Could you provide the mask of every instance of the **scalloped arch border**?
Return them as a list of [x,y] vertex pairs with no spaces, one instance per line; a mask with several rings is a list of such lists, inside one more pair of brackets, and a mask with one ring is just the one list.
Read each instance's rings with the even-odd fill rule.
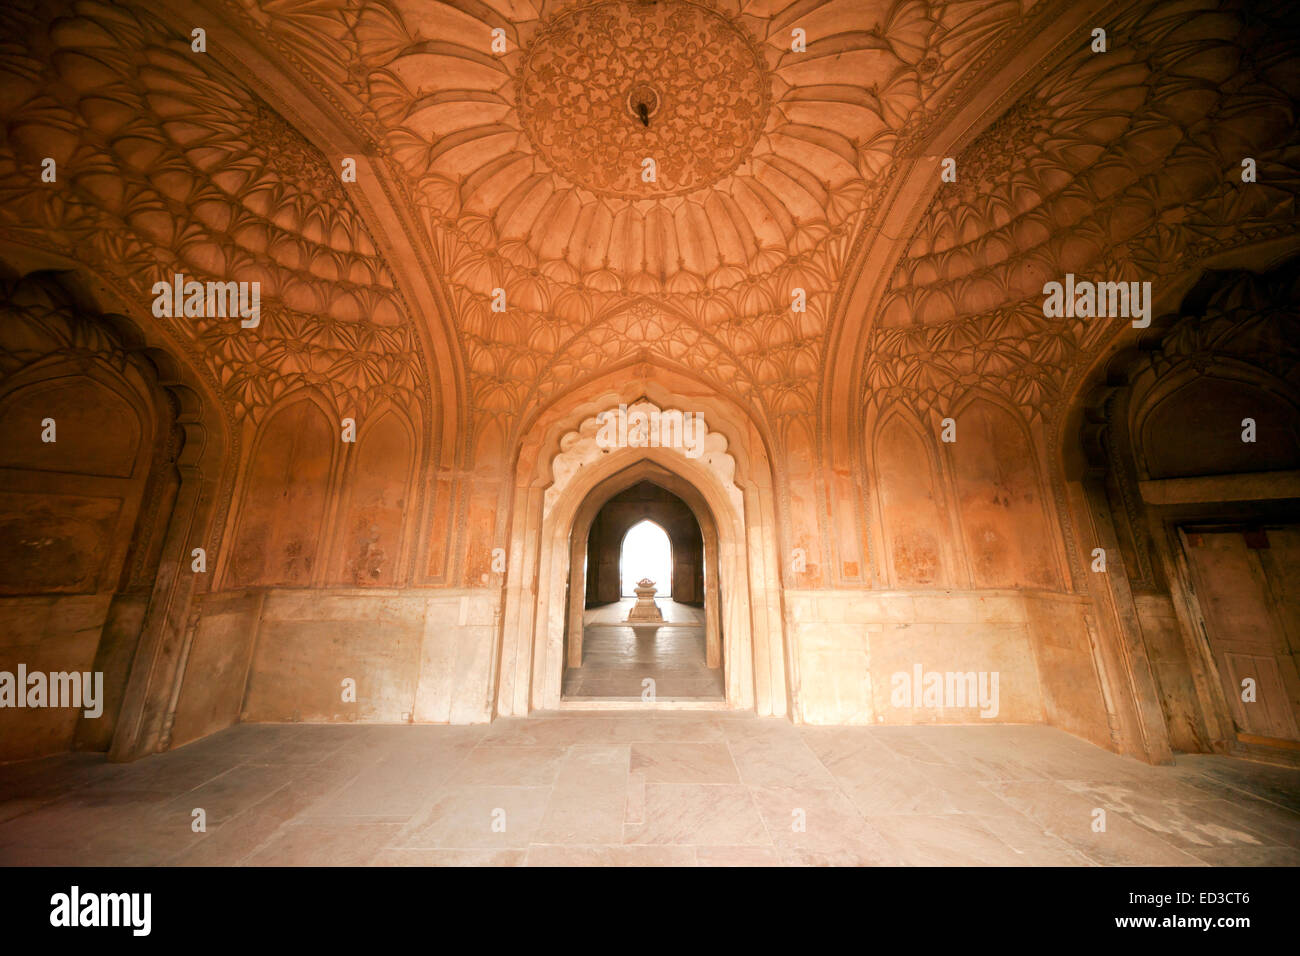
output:
[[[610,452],[597,444],[597,434],[602,426],[599,416],[619,409],[615,406],[584,419],[578,427],[565,433],[560,439],[560,450],[551,460],[552,483],[544,492],[543,517],[548,517],[557,501],[581,470]],[[743,493],[735,483],[736,460],[728,451],[728,438],[723,434],[709,429],[707,422],[700,413],[691,413],[697,415],[704,428],[700,455],[694,461],[701,464],[714,474],[739,515],[744,515]],[[653,402],[642,400],[626,406],[629,417],[635,412],[659,415],[676,412],[686,415],[683,410],[675,408],[662,409]],[[684,450],[670,447],[663,450],[675,452],[689,459]]]

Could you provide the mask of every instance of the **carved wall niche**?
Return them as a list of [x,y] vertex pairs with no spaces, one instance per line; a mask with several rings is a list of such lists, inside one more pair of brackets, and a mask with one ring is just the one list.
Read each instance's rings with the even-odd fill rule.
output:
[[[45,366],[34,376],[30,370],[0,396],[0,467],[8,470],[3,525],[7,546],[0,564],[0,594],[91,593],[116,586],[152,458],[153,410],[142,402],[143,397],[105,363],[92,360],[81,366]],[[47,444],[40,439],[46,419],[57,429],[57,441]]]
[[900,587],[950,587],[955,582],[947,548],[952,528],[946,496],[943,492],[932,443],[925,440],[924,433],[903,413],[896,410],[881,417],[876,427],[871,459],[875,488],[879,503],[890,585]]
[[329,482],[340,443],[336,425],[318,403],[305,396],[275,409],[262,426],[251,448],[238,506],[225,579],[230,587],[273,586],[309,586],[315,579],[320,554],[329,495]]
[[276,406],[257,428],[237,491],[238,500],[231,513],[232,545],[219,579],[223,588],[343,586],[353,587],[398,586],[405,584],[411,567],[411,523],[407,518],[418,452],[416,433],[401,409],[380,405],[374,416],[355,423],[355,441],[343,441],[343,420],[318,393],[305,391]]
[[957,423],[957,441],[943,446],[951,465],[964,542],[975,588],[1020,587],[1061,590],[1061,570],[1052,546],[1054,537],[1047,517],[1044,488],[1032,439],[1022,422],[1002,404],[977,396],[952,415]]
[[361,427],[355,454],[344,476],[340,506],[335,522],[331,577],[333,583],[355,587],[394,586],[402,583],[407,562],[405,534],[414,467],[418,458],[418,442],[416,434],[400,410],[389,408],[380,410]]
[[[1234,368],[1237,363],[1223,355],[1211,368],[1190,361],[1165,373],[1150,393],[1140,397],[1133,430],[1139,473],[1145,480],[1300,469],[1300,437],[1295,429],[1300,417],[1295,406],[1280,390],[1286,383],[1268,381],[1269,376],[1250,366]],[[1242,441],[1247,421],[1253,423],[1254,441]]]

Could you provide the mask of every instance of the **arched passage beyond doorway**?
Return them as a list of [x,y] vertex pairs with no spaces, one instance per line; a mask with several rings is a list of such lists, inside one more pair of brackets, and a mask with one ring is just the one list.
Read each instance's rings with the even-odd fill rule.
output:
[[672,598],[673,556],[673,545],[666,531],[652,520],[646,519],[631,527],[623,537],[620,548],[619,575],[622,597],[633,597],[638,583],[642,580],[649,580],[657,584],[656,597]]
[[[721,627],[718,619],[717,530],[709,506],[675,475],[646,461],[603,482],[589,492],[574,521],[562,699],[605,700],[649,699],[678,701],[723,700]],[[628,620],[635,601],[632,590],[643,577],[655,581],[660,621],[635,623]],[[663,485],[671,485],[694,501],[692,505]]]
[[[609,568],[611,555],[616,562],[619,552],[605,551],[605,573],[601,574],[599,561],[593,570],[589,546],[598,517],[608,506],[646,499],[656,491],[667,514],[673,502],[686,513],[677,513],[678,540],[687,555],[695,542],[687,531],[692,525],[700,546],[699,577],[689,576],[704,612],[705,665],[713,669],[723,665],[723,624],[719,610],[721,595],[719,567],[720,555],[718,526],[708,502],[694,486],[676,474],[652,462],[643,460],[597,484],[586,496],[574,517],[571,539],[567,617],[565,628],[565,662],[568,667],[580,667],[583,659],[584,613],[587,603],[603,603],[602,597],[617,601],[620,595],[618,563]],[[686,587],[677,587],[678,593],[685,597]],[[681,561],[684,570],[690,567],[690,561]],[[623,535],[614,535],[620,543]]]
[[590,527],[585,555],[587,567],[584,594],[587,608],[632,597],[636,581],[648,576],[656,582],[658,595],[699,607],[704,606],[703,545],[701,526],[692,510],[680,497],[650,480],[640,481],[612,496],[599,507]]

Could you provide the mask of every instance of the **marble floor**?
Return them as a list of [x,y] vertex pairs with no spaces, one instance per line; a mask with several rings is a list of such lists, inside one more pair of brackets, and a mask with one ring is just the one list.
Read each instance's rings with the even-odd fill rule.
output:
[[629,598],[584,611],[583,666],[566,668],[561,693],[565,699],[642,699],[645,678],[653,679],[656,699],[725,700],[722,669],[706,667],[704,610],[663,598],[656,599],[664,618],[663,625],[627,625],[625,620],[636,599]]
[[[1111,754],[1064,733],[1044,726],[816,728],[728,712],[613,715],[564,712],[466,727],[391,725],[239,725],[177,750],[122,766],[85,753],[0,766],[0,864],[99,865],[1198,865],[1300,865],[1300,771],[1211,755],[1180,756],[1174,766],[1152,767]],[[195,832],[196,810],[203,810],[204,832]],[[1093,828],[1104,810],[1105,831]]]

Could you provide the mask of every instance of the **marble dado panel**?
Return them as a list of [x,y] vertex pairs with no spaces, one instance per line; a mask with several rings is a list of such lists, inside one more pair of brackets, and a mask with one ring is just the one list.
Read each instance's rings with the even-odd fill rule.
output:
[[[200,613],[177,714],[175,744],[240,721],[480,723],[490,719],[492,659],[497,632],[500,592],[483,590],[375,589],[275,590],[208,595]],[[345,699],[344,680],[355,681],[355,700]]]
[[[803,721],[816,724],[1051,723],[1092,739],[1107,723],[1092,662],[1085,613],[1091,602],[1077,596],[1047,592],[1001,591],[785,591],[787,624],[799,673],[798,710]],[[940,706],[928,706],[924,695],[901,706],[903,683],[913,698],[931,674],[974,674],[981,689],[996,690],[996,707],[953,706],[961,701],[950,693],[940,698]],[[914,678],[919,664],[921,681]]]

